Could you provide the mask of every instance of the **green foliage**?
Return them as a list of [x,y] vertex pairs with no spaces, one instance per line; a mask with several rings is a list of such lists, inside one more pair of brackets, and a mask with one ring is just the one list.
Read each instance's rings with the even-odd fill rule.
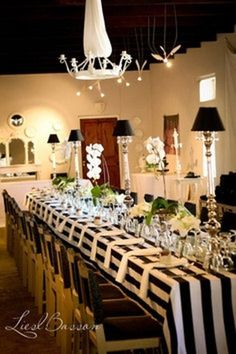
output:
[[75,178],[73,177],[63,177],[59,176],[55,178],[54,178],[52,182],[53,187],[58,190],[60,191],[64,191],[69,189],[73,189],[75,185]]
[[153,215],[161,211],[165,211],[168,214],[176,214],[178,209],[178,203],[176,202],[171,202],[169,203],[165,198],[157,197],[157,198],[153,200],[150,212],[149,211],[145,218],[147,226],[148,225],[150,225]]
[[97,205],[97,200],[98,198],[102,198],[106,197],[110,195],[115,195],[114,191],[112,189],[109,185],[108,183],[103,183],[105,184],[97,185],[97,184],[91,189],[91,193],[93,200],[94,205]]

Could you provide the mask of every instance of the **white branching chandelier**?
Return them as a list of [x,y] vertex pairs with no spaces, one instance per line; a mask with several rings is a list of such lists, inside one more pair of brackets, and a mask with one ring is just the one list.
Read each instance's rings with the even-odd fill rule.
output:
[[[167,16],[167,4],[165,4],[164,9],[164,18],[163,39],[163,45],[158,46],[161,50],[161,55],[159,52],[156,47],[154,42],[155,38],[155,28],[156,22],[154,17],[154,22],[153,31],[152,42],[150,39],[150,33],[148,33],[149,47],[152,52],[151,54],[156,60],[161,61],[165,64],[169,65],[169,59],[174,56],[175,53],[180,49],[181,45],[176,45],[178,34],[177,17],[175,4],[173,4],[174,15],[175,27],[175,37],[174,42],[172,48],[169,52],[167,52],[166,39]],[[149,27],[150,27],[148,23],[148,30],[150,31]]]
[[86,0],[85,11],[84,30],[83,43],[85,59],[80,64],[76,58],[72,58],[70,62],[71,66],[68,63],[65,55],[61,54],[59,59],[61,63],[65,63],[68,73],[73,77],[80,80],[94,80],[113,79],[122,76],[131,62],[131,56],[124,51],[122,51],[119,63],[118,65],[112,62],[108,59],[112,52],[111,44],[106,31],[104,18],[102,8],[101,0]]

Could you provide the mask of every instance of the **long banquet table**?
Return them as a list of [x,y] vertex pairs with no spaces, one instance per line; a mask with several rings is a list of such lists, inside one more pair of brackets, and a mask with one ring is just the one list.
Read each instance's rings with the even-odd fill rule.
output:
[[193,264],[190,268],[182,269],[178,267],[167,269],[157,268],[158,264],[156,256],[158,250],[152,240],[144,240],[127,233],[116,226],[105,222],[99,226],[88,220],[86,216],[76,215],[69,215],[54,198],[38,196],[28,192],[26,202],[28,209],[49,225],[56,234],[70,245],[78,249],[84,257],[96,263],[98,267],[131,295],[136,300],[146,307],[163,325],[163,330],[165,349],[168,353],[189,354],[197,353],[202,354],[206,353],[231,354],[236,353],[236,274],[232,272],[205,272],[199,264]]

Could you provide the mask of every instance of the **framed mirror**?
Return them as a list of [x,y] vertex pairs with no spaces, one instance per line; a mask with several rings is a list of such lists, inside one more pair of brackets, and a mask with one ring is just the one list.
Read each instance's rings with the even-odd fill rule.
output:
[[5,166],[7,165],[6,156],[6,147],[4,143],[0,143],[0,167]]
[[9,117],[8,122],[9,126],[13,128],[17,128],[23,125],[24,121],[24,117],[22,115],[18,114],[13,114]]
[[25,164],[25,146],[24,141],[18,138],[15,138],[11,140],[9,144],[9,157],[10,165],[14,165]]

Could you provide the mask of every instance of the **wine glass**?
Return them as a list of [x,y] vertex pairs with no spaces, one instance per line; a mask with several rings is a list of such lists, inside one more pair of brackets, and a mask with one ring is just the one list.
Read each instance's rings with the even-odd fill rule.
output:
[[221,240],[220,244],[222,256],[222,268],[227,271],[233,268],[234,264],[233,260],[231,256],[230,245],[232,234],[229,232],[223,232],[225,233],[220,233]]

